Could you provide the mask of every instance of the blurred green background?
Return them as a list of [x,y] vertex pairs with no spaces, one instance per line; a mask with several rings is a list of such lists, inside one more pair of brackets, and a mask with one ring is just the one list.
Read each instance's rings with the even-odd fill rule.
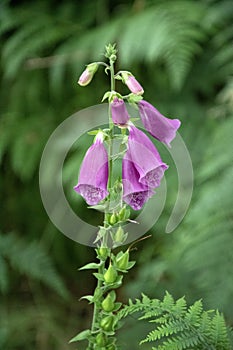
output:
[[[202,298],[206,308],[217,308],[224,313],[229,325],[233,325],[233,213],[233,149],[232,145],[233,119],[233,2],[223,0],[176,0],[166,1],[144,0],[121,1],[107,0],[85,1],[64,0],[58,1],[48,0],[20,1],[0,0],[0,49],[1,53],[0,70],[1,79],[0,102],[0,191],[1,199],[0,222],[0,349],[9,350],[57,350],[76,349],[75,345],[68,345],[68,340],[79,331],[89,326],[92,311],[85,301],[77,301],[83,295],[92,293],[95,281],[90,273],[76,271],[81,265],[94,259],[94,249],[73,242],[57,231],[47,216],[40,198],[38,178],[39,163],[43,149],[50,134],[63,120],[78,110],[99,103],[104,92],[109,89],[108,77],[99,70],[90,86],[82,88],[77,85],[77,79],[87,63],[103,59],[104,45],[116,42],[119,53],[118,68],[132,71],[144,87],[146,100],[151,101],[164,115],[182,120],[180,132],[189,150],[193,163],[195,180],[193,197],[188,213],[179,227],[171,235],[164,232],[176,197],[177,187],[176,170],[169,159],[170,168],[166,175],[168,187],[166,206],[161,217],[151,231],[152,238],[137,244],[137,250],[132,252],[132,258],[137,260],[137,265],[127,276],[119,296],[124,302],[129,297],[138,297],[142,291],[152,297],[161,298],[167,289],[176,298],[185,295],[189,302]],[[64,167],[64,183],[66,190],[72,192],[72,186],[76,184],[81,157],[92,140],[87,138],[78,147],[79,152],[71,152]],[[144,326],[131,319],[120,333],[121,344],[124,349],[139,349],[135,342],[146,334]],[[73,195],[73,200],[81,215],[85,212],[85,204],[80,197]]]

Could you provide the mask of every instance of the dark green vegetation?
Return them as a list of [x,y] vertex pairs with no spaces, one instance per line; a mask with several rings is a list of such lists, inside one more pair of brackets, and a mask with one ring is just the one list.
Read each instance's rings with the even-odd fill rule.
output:
[[[143,292],[154,298],[163,298],[165,289],[177,299],[185,295],[189,305],[202,298],[205,310],[215,308],[224,313],[227,323],[233,326],[233,279],[232,275],[233,257],[233,221],[232,210],[233,164],[232,141],[233,119],[233,20],[232,1],[188,0],[155,1],[151,0],[119,1],[39,1],[14,1],[0,0],[0,45],[1,55],[0,70],[1,78],[0,101],[0,158],[1,164],[0,187],[1,200],[0,221],[0,285],[1,293],[0,316],[0,348],[6,350],[56,350],[76,349],[75,345],[66,343],[78,331],[89,327],[91,309],[85,301],[78,302],[78,298],[93,291],[93,281],[91,274],[76,271],[79,267],[94,258],[93,249],[76,244],[57,231],[48,219],[41,202],[38,183],[38,171],[41,154],[51,132],[67,117],[78,110],[99,103],[109,85],[108,78],[98,71],[95,78],[88,88],[77,87],[76,82],[85,64],[102,57],[105,43],[117,42],[120,66],[133,72],[145,89],[145,98],[152,103],[166,116],[181,119],[182,125],[180,132],[190,152],[193,163],[195,180],[193,199],[187,215],[181,225],[170,236],[164,233],[177,193],[176,168],[171,165],[166,175],[168,187],[167,203],[163,214],[151,232],[152,238],[138,244],[138,250],[132,253],[132,257],[138,264],[126,278],[127,284],[121,291],[122,300],[129,296],[133,299]],[[91,141],[88,137],[77,148],[78,152],[70,152],[63,171],[64,185],[80,215],[89,218],[83,201],[71,189],[76,183],[81,158]],[[136,341],[144,338],[149,331],[132,319],[120,333],[123,349],[137,349]],[[151,349],[150,344],[144,343],[141,349]],[[164,162],[169,155],[162,148]]]

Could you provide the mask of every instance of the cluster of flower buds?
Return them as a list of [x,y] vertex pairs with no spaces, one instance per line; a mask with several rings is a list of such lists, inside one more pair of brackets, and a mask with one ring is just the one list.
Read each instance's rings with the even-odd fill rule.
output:
[[[158,151],[153,143],[145,133],[140,130],[130,121],[130,117],[125,104],[124,99],[121,95],[113,91],[104,94],[109,98],[111,114],[113,123],[119,127],[128,129],[128,136],[127,149],[124,155],[122,163],[122,171],[123,201],[136,210],[140,210],[143,206],[154,193],[156,188],[160,186],[160,183],[165,171],[168,167],[161,159]],[[80,171],[79,180],[78,184],[74,189],[83,196],[89,205],[95,205],[107,197],[108,193],[107,187],[108,181],[108,155],[104,145],[104,140],[103,133],[99,132],[96,137],[93,145],[90,147],[85,156]],[[176,137],[176,132],[182,123],[177,119],[169,119],[164,116],[153,106],[142,98],[144,91],[141,85],[130,72],[124,71],[120,71],[114,78],[119,79],[126,84],[131,92],[129,96],[129,101],[134,101],[137,105],[142,123],[146,130],[155,138],[169,147],[171,142]],[[86,71],[80,76],[81,85],[86,85],[91,79],[96,70],[96,62],[87,66]]]
[[135,261],[129,261],[129,248],[124,252],[120,252],[115,256],[109,253],[109,249],[101,247],[101,248],[96,249],[98,258],[99,258],[100,262],[99,264],[91,263],[84,266],[80,269],[98,269],[105,264],[106,261],[109,257],[110,261],[108,267],[103,269],[102,273],[94,273],[97,279],[101,281],[102,287],[95,290],[94,296],[86,296],[82,299],[87,299],[91,303],[95,302],[95,300],[98,300],[99,308],[98,319],[98,323],[95,330],[90,335],[90,340],[96,344],[98,348],[103,349],[112,350],[117,349],[113,335],[117,325],[116,311],[120,309],[122,303],[116,301],[116,294],[115,289],[119,287],[122,282],[123,274],[129,272],[127,271],[135,265]]

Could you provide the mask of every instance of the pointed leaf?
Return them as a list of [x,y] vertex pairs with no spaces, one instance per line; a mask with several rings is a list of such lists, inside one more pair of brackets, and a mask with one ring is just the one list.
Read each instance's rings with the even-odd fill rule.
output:
[[89,301],[89,303],[93,303],[93,301],[94,297],[91,295],[87,295],[82,297],[78,300],[83,300],[84,299]]
[[81,332],[71,339],[69,342],[70,343],[78,341],[80,341],[88,339],[91,335],[91,331],[88,329],[89,330],[85,330]]
[[78,269],[81,270],[94,269],[98,269],[100,266],[100,264],[94,263],[89,263],[85,265]]

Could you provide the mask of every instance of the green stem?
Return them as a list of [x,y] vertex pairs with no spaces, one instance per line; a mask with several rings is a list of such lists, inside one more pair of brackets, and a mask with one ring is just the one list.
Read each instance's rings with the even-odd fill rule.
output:
[[[109,143],[108,147],[109,169],[109,175],[107,188],[110,194],[111,192],[112,183],[113,163],[112,157],[113,153],[113,149],[114,125],[112,121],[111,110],[110,103],[109,105]],[[100,309],[98,304],[95,300],[94,305],[94,306],[92,322],[91,330],[92,332],[96,330],[97,319]],[[115,87],[114,68],[114,62],[110,60],[110,67],[109,65],[111,80],[111,91],[114,91]],[[105,267],[105,262],[102,263],[97,272],[103,275]],[[95,291],[100,290],[104,283],[100,280],[98,280],[97,285]],[[102,243],[103,247],[107,247],[107,243],[108,239],[107,234],[103,239]],[[91,350],[95,348],[93,344],[89,344],[89,348],[87,348]],[[105,213],[105,216],[104,221],[107,222],[107,213]],[[110,197],[109,200],[110,202]],[[110,256],[110,251],[109,254]]]
[[[112,173],[113,163],[112,159],[113,147],[113,139],[114,133],[113,131],[114,125],[112,121],[111,111],[111,107],[109,103],[109,137],[109,145],[108,149],[109,161],[109,173],[108,186],[108,190],[110,190],[112,185]],[[110,60],[110,68],[111,86],[111,91],[114,91],[115,89],[114,67],[114,62]]]

